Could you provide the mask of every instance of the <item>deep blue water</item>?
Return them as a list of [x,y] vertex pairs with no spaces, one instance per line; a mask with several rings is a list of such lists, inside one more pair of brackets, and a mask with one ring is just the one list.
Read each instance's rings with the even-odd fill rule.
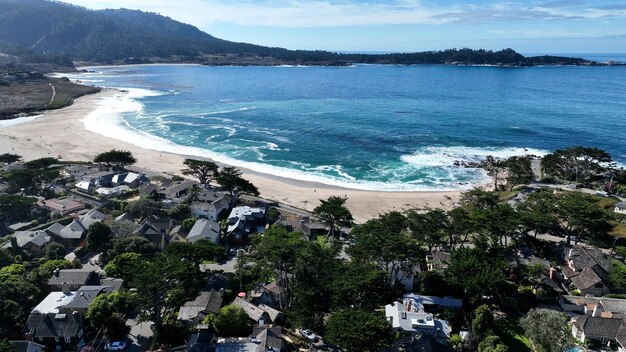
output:
[[[131,88],[129,96],[117,97],[116,107],[90,117],[87,127],[150,148],[172,151],[173,145],[164,146],[170,141],[181,147],[180,152],[210,156],[219,160],[273,174],[364,189],[408,190],[415,189],[455,189],[468,187],[467,183],[485,181],[483,171],[453,166],[455,160],[477,160],[487,155],[506,156],[528,153],[539,154],[578,144],[598,147],[609,151],[617,161],[626,164],[626,67],[552,67],[518,68],[433,66],[392,66],[358,65],[354,67],[217,67],[156,65],[151,66],[98,67],[91,73],[72,76],[85,82],[112,87]],[[113,133],[112,122],[127,131]],[[149,141],[145,134],[157,137]]]

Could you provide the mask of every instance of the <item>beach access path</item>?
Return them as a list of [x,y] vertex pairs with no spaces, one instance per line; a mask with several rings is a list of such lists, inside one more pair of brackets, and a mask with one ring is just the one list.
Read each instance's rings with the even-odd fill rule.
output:
[[[138,161],[135,166],[160,173],[180,175],[185,156],[141,148],[128,141],[122,141],[106,137],[86,130],[82,120],[92,111],[101,99],[125,93],[105,88],[102,92],[78,98],[73,105],[59,110],[46,111],[41,117],[34,120],[0,129],[0,153],[13,153],[21,155],[26,161],[44,157],[61,157],[66,161],[90,161],[99,153],[115,148],[131,151]],[[318,205],[320,200],[335,195],[348,197],[347,205],[354,215],[355,221],[362,222],[383,213],[394,210],[401,211],[414,208],[423,209],[441,208],[445,210],[450,209],[457,203],[460,196],[460,191],[432,192],[389,192],[356,190],[284,178],[277,175],[268,175],[248,170],[242,169],[245,178],[257,186],[263,198],[285,204],[295,208],[310,211]]]

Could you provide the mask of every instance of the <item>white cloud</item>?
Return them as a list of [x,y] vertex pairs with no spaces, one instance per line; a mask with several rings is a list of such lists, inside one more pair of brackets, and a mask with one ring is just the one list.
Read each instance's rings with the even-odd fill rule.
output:
[[122,7],[155,12],[201,27],[207,28],[215,24],[225,23],[245,26],[298,27],[321,27],[398,24],[439,24],[455,22],[472,23],[541,19],[550,20],[585,18],[591,19],[611,17],[626,17],[626,10],[571,6],[534,6],[522,1],[510,1],[442,6],[437,6],[435,1],[428,2],[417,0],[391,0],[386,2],[347,0],[313,0],[309,1],[291,0],[226,0],[222,1],[212,0],[65,0],[71,3],[92,8],[118,8]]

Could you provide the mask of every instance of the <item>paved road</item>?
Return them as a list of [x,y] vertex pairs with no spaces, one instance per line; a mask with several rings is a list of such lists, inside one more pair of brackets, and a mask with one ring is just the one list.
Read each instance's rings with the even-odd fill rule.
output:
[[229,257],[229,258],[225,263],[221,264],[218,263],[214,264],[201,264],[199,269],[203,272],[209,270],[213,271],[217,271],[221,270],[228,273],[233,273],[236,271],[235,269],[237,262],[237,257]]

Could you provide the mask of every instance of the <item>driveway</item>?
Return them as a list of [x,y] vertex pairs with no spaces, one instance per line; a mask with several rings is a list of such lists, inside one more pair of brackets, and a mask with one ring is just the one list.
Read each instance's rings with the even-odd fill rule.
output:
[[233,273],[236,271],[237,257],[235,256],[230,257],[230,255],[227,260],[227,261],[222,264],[218,263],[212,264],[202,264],[200,265],[200,269],[202,272],[206,272],[207,270],[214,271],[220,271],[220,270],[227,273]]
[[127,347],[124,351],[133,352],[140,352],[149,350],[151,343],[153,332],[151,328],[150,322],[146,322],[140,323],[135,318],[127,320],[127,325],[131,328],[130,332],[128,336]]

